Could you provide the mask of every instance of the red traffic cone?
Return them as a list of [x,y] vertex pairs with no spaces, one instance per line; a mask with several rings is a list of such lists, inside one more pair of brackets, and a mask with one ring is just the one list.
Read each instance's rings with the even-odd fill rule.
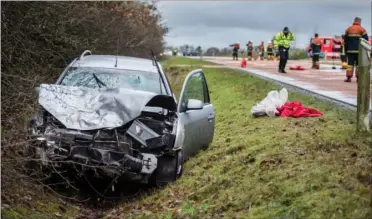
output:
[[241,62],[241,68],[246,68],[247,64],[247,62],[244,57]]

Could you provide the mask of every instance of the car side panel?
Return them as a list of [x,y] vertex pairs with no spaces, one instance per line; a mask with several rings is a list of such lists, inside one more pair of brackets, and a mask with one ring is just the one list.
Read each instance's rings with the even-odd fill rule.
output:
[[190,156],[198,151],[201,147],[207,143],[207,139],[206,136],[210,135],[208,127],[208,123],[207,118],[210,111],[210,106],[205,106],[200,110],[190,110],[186,112],[179,113],[179,120],[178,122],[180,131],[182,132],[182,143],[184,150],[184,156],[186,159]]

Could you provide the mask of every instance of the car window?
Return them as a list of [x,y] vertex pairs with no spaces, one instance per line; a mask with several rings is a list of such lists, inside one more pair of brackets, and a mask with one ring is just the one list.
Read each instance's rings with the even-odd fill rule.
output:
[[205,76],[203,75],[205,74],[201,74],[201,76],[203,84],[204,98],[204,102],[205,104],[209,104],[210,103],[210,99],[209,92]]
[[205,102],[204,90],[203,77],[201,73],[194,73],[189,79],[186,85],[183,95],[182,105],[186,108],[186,104],[189,99],[194,99],[199,100],[203,102]]
[[167,93],[162,82],[159,78],[159,74],[151,72],[129,70],[123,69],[96,68],[80,67],[72,67],[68,69],[65,77],[63,79],[60,84],[68,86],[82,86],[91,88],[95,89],[100,87],[117,88],[124,88],[136,90],[140,90],[152,92],[156,93],[160,93],[160,85],[162,85],[162,93]]

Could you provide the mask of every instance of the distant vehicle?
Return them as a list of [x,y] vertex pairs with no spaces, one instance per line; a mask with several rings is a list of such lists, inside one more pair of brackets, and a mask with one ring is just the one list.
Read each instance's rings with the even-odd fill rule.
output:
[[183,52],[183,56],[199,56],[199,53],[197,52]]
[[[320,56],[322,59],[325,55],[326,54],[327,55],[326,59],[332,59],[332,57],[338,59],[336,58],[340,58],[341,49],[341,45],[335,43],[334,41],[339,42],[342,40],[341,36],[320,36],[317,38],[321,39],[322,44],[320,45],[322,46]],[[313,37],[310,38],[310,44],[309,42],[308,49],[312,48],[311,47],[311,43],[313,39]],[[369,41],[372,45],[372,40],[370,36],[369,39]],[[312,56],[312,54],[310,51],[310,56]]]
[[37,162],[52,171],[56,168],[81,175],[87,173],[91,173],[96,177],[121,181],[131,181],[161,185],[175,180],[181,176],[184,161],[202,148],[206,148],[213,140],[215,125],[215,111],[210,99],[206,78],[201,69],[191,71],[186,77],[178,102],[170,86],[168,78],[164,72],[162,66],[155,60],[121,56],[109,55],[92,55],[90,51],[85,51],[81,56],[72,61],[63,72],[55,84],[44,84],[36,88],[38,96],[39,109],[30,120],[28,128],[30,137],[35,143],[33,149]]

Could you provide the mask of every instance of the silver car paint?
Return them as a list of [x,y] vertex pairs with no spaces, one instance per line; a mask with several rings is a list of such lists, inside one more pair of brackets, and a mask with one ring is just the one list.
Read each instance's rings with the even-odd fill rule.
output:
[[180,105],[183,101],[186,86],[190,79],[193,75],[199,73],[205,76],[200,68],[189,73],[186,78],[183,85],[180,96],[178,108],[178,127],[176,139],[175,148],[179,148],[182,147],[184,151],[184,156],[186,160],[190,156],[196,152],[201,148],[208,145],[212,142],[214,133],[214,128],[215,124],[214,117],[215,113],[213,105],[209,103],[209,104],[204,105],[202,109],[196,110],[188,110],[184,112],[181,112],[181,105]]
[[[212,104],[205,105],[202,110],[194,110],[186,112],[178,113],[177,129],[175,130],[176,138],[174,150],[179,150],[183,148],[185,149],[187,154],[191,154],[193,150],[192,148],[196,149],[211,143],[213,139],[215,122],[214,118],[215,112]],[[118,66],[115,68],[121,69],[142,70],[148,70],[157,74],[156,66],[153,65],[153,61],[148,59],[135,58],[122,56],[112,56],[90,55],[79,59],[75,59],[64,71],[56,83],[58,84],[61,82],[69,67],[74,66],[79,67],[77,66],[93,67],[92,63],[96,66],[107,68],[113,68],[116,58],[118,58]],[[191,75],[197,72],[201,72],[203,70],[199,69],[189,73],[185,80],[180,97],[178,101],[175,95],[172,91],[168,80],[164,80],[168,94],[174,98],[179,104],[187,82]],[[206,128],[202,133],[196,133],[192,136],[193,132],[191,127],[198,128],[199,125]],[[163,78],[167,78],[160,63],[158,63]],[[195,138],[195,141],[187,140],[185,136]],[[104,57],[106,59],[100,59],[100,57]],[[208,120],[208,125],[204,122]]]

